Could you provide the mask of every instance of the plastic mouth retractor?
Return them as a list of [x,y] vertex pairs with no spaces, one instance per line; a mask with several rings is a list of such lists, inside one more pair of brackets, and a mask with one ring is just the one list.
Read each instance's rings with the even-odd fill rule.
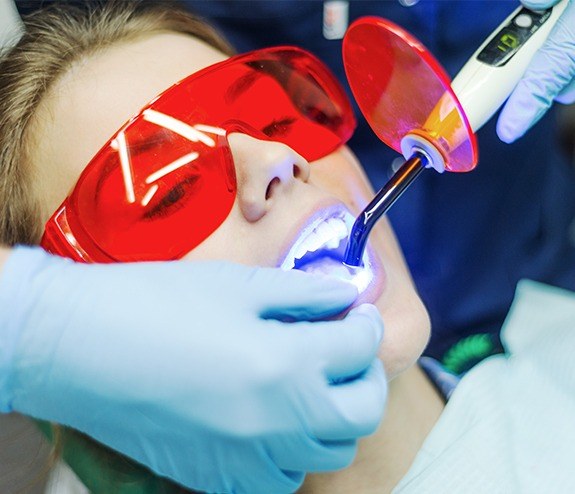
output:
[[409,159],[416,152],[421,152],[429,158],[428,166],[440,171],[464,172],[472,170],[477,164],[478,157],[476,140],[462,107],[450,86],[450,79],[439,63],[417,39],[390,21],[377,17],[364,17],[353,23],[347,31],[343,44],[343,56],[346,73],[352,91],[361,111],[375,133],[383,142]]

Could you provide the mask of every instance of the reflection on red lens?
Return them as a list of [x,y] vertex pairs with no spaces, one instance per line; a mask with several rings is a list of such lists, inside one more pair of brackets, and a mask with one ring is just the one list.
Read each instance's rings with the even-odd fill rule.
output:
[[401,140],[408,134],[416,134],[433,144],[444,158],[446,169],[450,171],[468,171],[474,168],[478,160],[476,140],[462,107],[450,86],[449,78],[441,66],[430,53],[418,40],[390,21],[376,17],[365,17],[354,22],[347,31],[343,44],[344,64],[350,86],[362,112],[377,136],[390,147],[401,153]]
[[[218,136],[218,145],[211,148],[202,144],[194,143],[173,133],[167,133],[150,152],[140,152],[129,148],[131,177],[126,179],[123,166],[116,166],[106,174],[101,174],[96,166],[82,177],[70,199],[69,209],[78,213],[68,218],[72,231],[83,231],[103,252],[112,252],[115,260],[122,261],[169,259],[180,257],[212,233],[215,225],[224,221],[232,207],[235,196],[235,173],[227,145],[222,143],[224,137]],[[106,160],[106,154],[117,153],[111,146],[98,158]],[[140,130],[153,126],[148,124],[137,126]],[[126,190],[127,182],[132,190]],[[129,132],[126,136],[129,143]]]

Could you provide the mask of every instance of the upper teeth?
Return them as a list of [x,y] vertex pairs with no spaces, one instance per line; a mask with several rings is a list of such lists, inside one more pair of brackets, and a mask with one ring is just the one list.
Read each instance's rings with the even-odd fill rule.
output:
[[281,268],[285,270],[293,269],[295,263],[295,259],[300,259],[309,252],[313,252],[323,248],[336,249],[339,245],[340,241],[348,236],[348,226],[345,218],[335,217],[330,218],[313,224],[303,231],[299,239],[294,245],[283,262]]

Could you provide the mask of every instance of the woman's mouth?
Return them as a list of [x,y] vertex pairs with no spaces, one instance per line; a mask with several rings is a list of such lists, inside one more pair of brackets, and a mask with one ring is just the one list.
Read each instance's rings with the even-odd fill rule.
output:
[[337,277],[355,284],[360,293],[364,291],[372,280],[374,276],[369,256],[365,252],[363,260],[363,266],[359,268],[348,268],[343,262],[349,235],[355,219],[348,211],[341,209],[335,211],[326,211],[314,218],[303,228],[291,247],[280,266],[284,270],[296,269],[311,273],[318,273]]

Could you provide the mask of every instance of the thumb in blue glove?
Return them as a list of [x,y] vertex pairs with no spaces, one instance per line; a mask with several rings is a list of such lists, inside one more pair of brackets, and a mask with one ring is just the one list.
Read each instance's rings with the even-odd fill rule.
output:
[[[502,141],[509,143],[519,138],[540,119],[555,101],[568,104],[575,102],[575,2],[569,0],[568,4],[541,48],[535,55],[525,73],[510,96],[500,115],[497,126],[497,133]],[[557,3],[557,1],[541,0],[526,0],[522,2],[529,9],[545,9]]]
[[[350,305],[358,294],[351,285],[302,273],[218,263],[181,262],[102,265],[82,265],[48,255],[36,249],[18,248],[6,262],[0,284],[0,412],[15,411],[76,428],[171,479],[190,488],[219,493],[288,493],[298,488],[307,472],[342,468],[353,460],[357,438],[374,431],[382,416],[386,394],[385,376],[376,354],[382,334],[382,324],[376,309],[368,305],[353,310],[342,320],[311,322],[305,320],[334,316]],[[300,322],[281,323],[285,318]]]

